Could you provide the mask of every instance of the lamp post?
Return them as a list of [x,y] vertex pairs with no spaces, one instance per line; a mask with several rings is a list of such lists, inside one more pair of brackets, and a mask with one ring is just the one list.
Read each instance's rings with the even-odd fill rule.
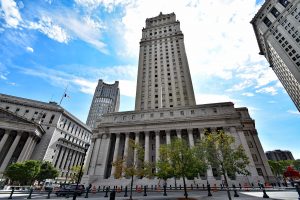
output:
[[85,145],[84,152],[84,156],[82,157],[80,170],[79,173],[77,180],[76,186],[73,196],[73,200],[76,200],[77,195],[77,191],[79,183],[81,178],[83,166],[86,154],[88,149],[90,145],[91,144],[86,143]]

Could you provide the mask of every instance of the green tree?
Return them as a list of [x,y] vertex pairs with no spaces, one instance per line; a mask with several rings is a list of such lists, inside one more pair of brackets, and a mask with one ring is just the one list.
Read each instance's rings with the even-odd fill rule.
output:
[[81,179],[81,178],[84,173],[85,169],[83,168],[81,173],[80,174],[81,165],[78,165],[71,167],[70,171],[72,172],[69,177],[70,177],[70,181],[73,182],[77,182],[78,178]]
[[217,132],[206,134],[206,136],[201,142],[206,158],[211,167],[215,168],[218,174],[220,174],[224,176],[225,185],[227,189],[228,198],[231,200],[231,197],[228,184],[227,177],[232,176],[236,173],[244,175],[250,175],[250,172],[246,168],[249,163],[249,160],[241,144],[237,148],[233,148],[235,141],[234,137],[229,135],[225,133],[222,130]]
[[37,180],[40,182],[45,180],[46,179],[55,179],[59,174],[58,170],[53,166],[51,162],[47,161],[43,161],[41,164],[40,169],[40,171],[38,175],[37,176]]
[[134,176],[144,177],[148,177],[149,178],[154,176],[154,173],[152,173],[152,170],[154,166],[152,163],[148,163],[144,162],[144,150],[142,146],[138,144],[136,144],[134,140],[130,139],[129,140],[129,149],[130,153],[136,153],[136,157],[135,161],[131,162],[127,162],[127,158],[119,158],[113,163],[112,164],[115,168],[114,178],[121,178],[123,173],[126,177],[130,177],[131,179],[130,196],[130,200],[132,199],[133,180]]
[[294,169],[295,169],[300,172],[300,160],[299,159],[294,161],[293,162]]
[[161,152],[159,161],[157,164],[157,168],[158,172],[157,175],[165,180],[173,176],[178,177],[183,177],[184,193],[185,198],[189,197],[188,196],[186,186],[186,179],[192,179],[205,171],[206,171],[206,163],[203,157],[198,157],[198,151],[195,150],[195,148],[190,148],[187,143],[187,142],[181,139],[172,140],[171,144],[161,146],[160,151]]
[[40,171],[40,162],[36,160],[26,160],[28,161],[14,163],[7,167],[7,168],[4,173],[4,175],[14,182],[18,182],[21,185],[32,184],[36,179]]

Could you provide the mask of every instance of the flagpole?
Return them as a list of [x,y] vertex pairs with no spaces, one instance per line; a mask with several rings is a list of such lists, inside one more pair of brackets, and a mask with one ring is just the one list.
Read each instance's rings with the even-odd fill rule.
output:
[[64,97],[66,97],[66,93],[68,86],[68,84],[65,89],[59,104],[60,106],[62,102]]

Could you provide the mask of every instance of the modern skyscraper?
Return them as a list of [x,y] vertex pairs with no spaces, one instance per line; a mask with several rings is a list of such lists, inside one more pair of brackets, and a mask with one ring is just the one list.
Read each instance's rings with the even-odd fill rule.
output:
[[[137,155],[129,146],[129,141],[133,140],[144,148],[144,161],[154,164],[159,160],[159,149],[161,144],[170,144],[173,138],[180,138],[186,141],[191,147],[205,136],[205,130],[222,130],[236,138],[236,145],[242,145],[250,161],[247,169],[251,172],[251,176],[246,177],[239,174],[231,178],[231,182],[236,184],[253,183],[268,181],[272,181],[273,176],[262,147],[256,130],[254,121],[250,116],[247,108],[235,108],[232,102],[226,102],[200,105],[196,105],[190,74],[184,47],[183,35],[179,28],[179,24],[174,13],[165,15],[161,13],[156,17],[146,19],[146,28],[144,28],[141,43],[138,74],[137,80],[136,103],[135,111],[117,112],[104,114],[101,121],[97,121],[93,134],[91,150],[87,160],[86,173],[81,183],[99,186],[129,185],[130,181],[127,176],[122,179],[114,179],[116,168],[111,164],[121,158],[126,158],[124,164],[131,164],[138,160]],[[206,173],[192,180],[187,180],[187,184],[204,184],[208,181],[212,184],[222,184],[222,177],[217,174],[215,168],[209,168]],[[135,185],[158,185],[162,183],[157,179],[135,178]],[[168,185],[175,185],[174,179],[168,179]],[[177,185],[182,184],[182,180],[177,180]]]
[[269,161],[270,160],[276,161],[285,160],[294,160],[294,158],[291,152],[286,150],[284,151],[277,149],[279,150],[270,151],[268,151],[267,150],[266,155]]
[[300,24],[300,0],[266,0],[250,23],[252,23],[260,51],[259,54],[264,55],[269,63],[271,67],[284,87],[299,111],[300,111],[300,32],[299,28]]
[[174,13],[163,15],[161,12],[157,17],[151,18],[146,20],[146,26],[142,31],[142,38],[140,42],[140,48],[138,72],[136,96],[135,110],[141,110],[187,106],[191,106],[196,105],[193,88],[184,43],[184,36],[180,29],[180,22],[176,20],[176,16]]
[[116,112],[119,110],[119,106],[120,102],[119,103],[120,95],[119,90],[118,85],[119,87],[119,82],[117,81],[116,80],[114,84],[110,84],[104,83],[102,79],[100,79],[96,88],[90,108],[86,124],[91,128],[94,129],[96,120],[101,118],[103,114],[111,112]]

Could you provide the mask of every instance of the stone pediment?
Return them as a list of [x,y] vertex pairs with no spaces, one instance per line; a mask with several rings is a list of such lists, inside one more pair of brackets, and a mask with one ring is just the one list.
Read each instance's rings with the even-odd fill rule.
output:
[[2,108],[0,108],[0,121],[5,121],[13,123],[24,123],[32,125],[36,124],[28,120],[27,119],[17,115],[16,114]]

